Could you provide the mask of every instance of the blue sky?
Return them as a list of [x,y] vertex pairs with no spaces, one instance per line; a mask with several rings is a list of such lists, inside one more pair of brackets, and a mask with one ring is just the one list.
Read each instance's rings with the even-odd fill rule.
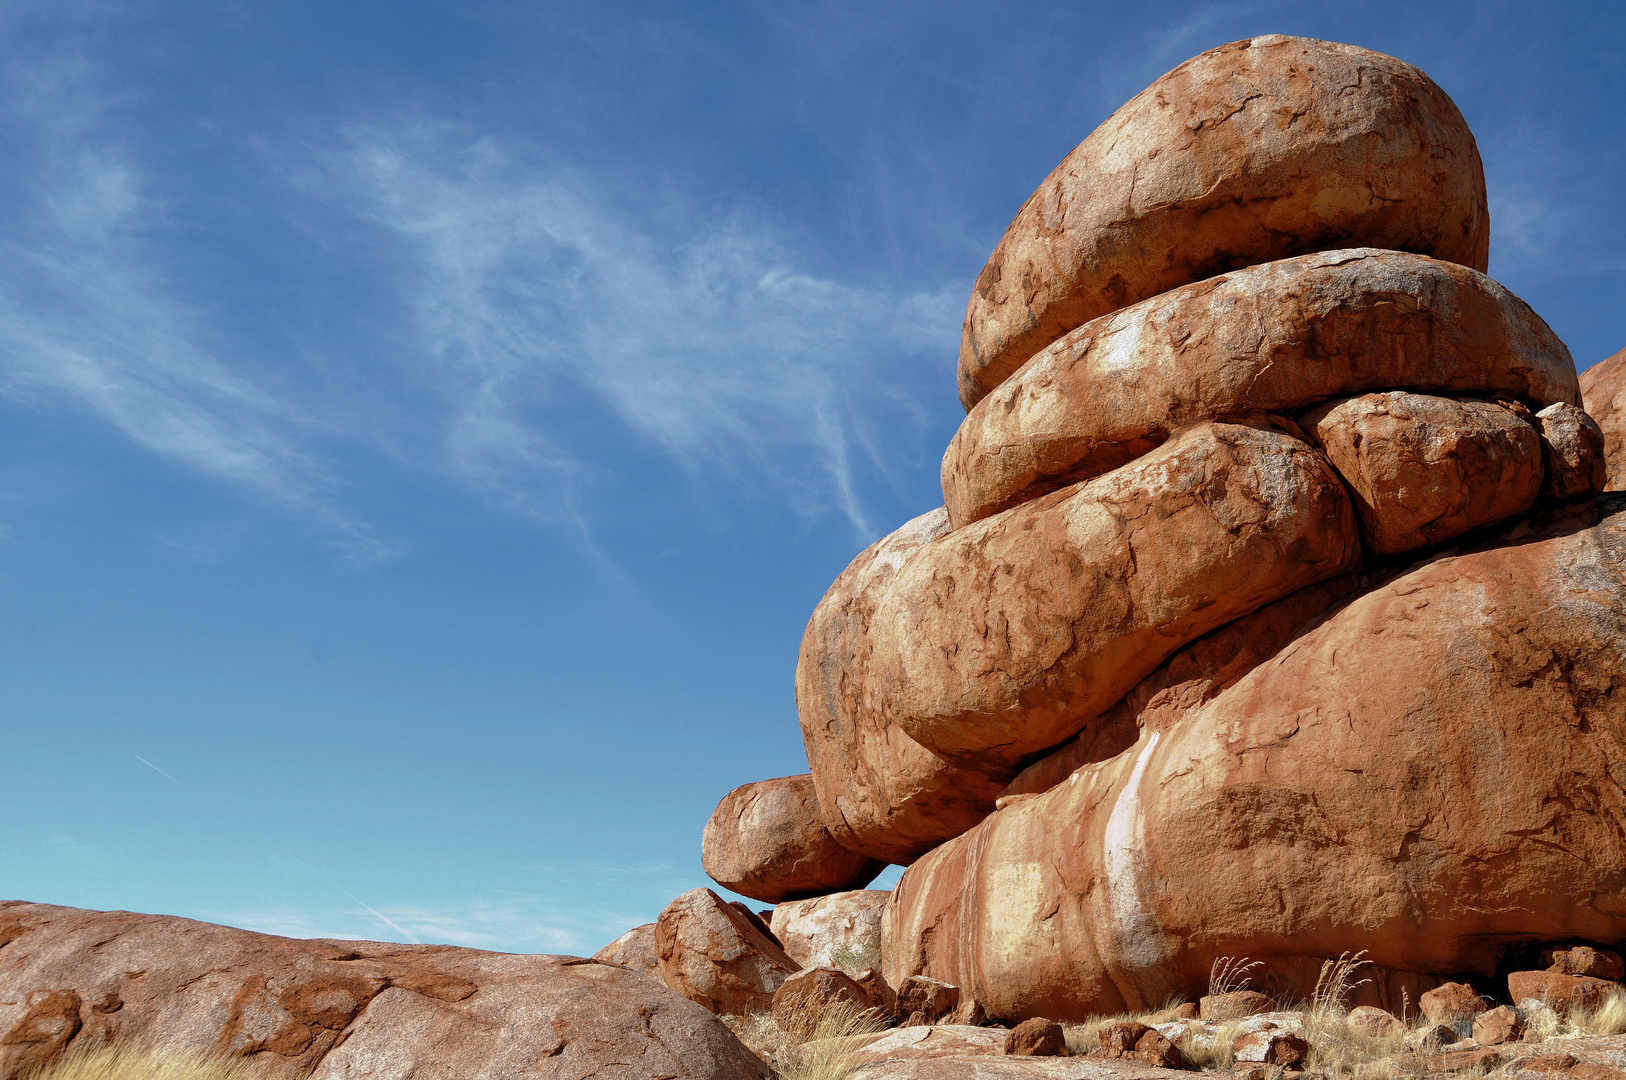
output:
[[283,933],[439,941],[521,951],[589,952],[703,879],[698,833],[718,798],[741,782],[804,771],[791,679],[804,621],[834,576],[869,541],[939,503],[937,461],[960,416],[953,371],[970,283],[1016,209],[1054,164],[1118,105],[1187,56],[1232,39],[1279,31],[1385,50],[1425,69],[1459,102],[1485,155],[1492,208],[1492,274],[1534,305],[1586,366],[1626,345],[1626,18],[1618,4],[1428,3],[1033,4],[855,3],[37,3],[0,1],[0,731],[9,765],[0,794],[0,896],[185,915]]

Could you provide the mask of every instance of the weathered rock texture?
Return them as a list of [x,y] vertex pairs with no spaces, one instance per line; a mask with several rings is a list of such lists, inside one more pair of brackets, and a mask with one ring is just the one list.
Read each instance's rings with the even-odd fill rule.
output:
[[773,911],[771,927],[787,954],[802,967],[841,967],[852,972],[879,965],[881,937],[881,914],[890,893],[882,890],[853,890],[812,899],[779,904]]
[[772,1001],[772,1016],[780,1030],[795,1039],[804,1040],[812,1038],[827,1015],[838,1009],[838,1016],[851,1017],[876,1008],[877,1004],[866,991],[843,972],[832,968],[817,967],[803,969],[785,980],[774,994]]
[[1328,399],[1390,388],[1508,397],[1540,408],[1553,403],[1580,404],[1577,378],[1569,351],[1528,305],[1482,274],[1451,263],[1392,251],[1356,249],[1331,251],[1253,267],[1175,290],[1079,327],[1036,356],[968,414],[943,457],[942,484],[951,521],[956,528],[1047,492],[1117,467],[1164,441],[1174,430],[1197,421],[1255,411],[1293,412]]
[[857,704],[861,711],[875,711],[929,749],[957,761],[1011,763],[1059,744],[1099,716],[1177,649],[1205,632],[1287,594],[1353,567],[1359,556],[1347,494],[1324,460],[1301,441],[1276,432],[1229,424],[1199,425],[1125,467],[959,530],[921,548],[901,569],[870,623],[869,684]]
[[965,317],[959,367],[960,397],[968,409],[1040,349],[1088,320],[1162,292],[1240,267],[1330,248],[1368,246],[1427,254],[1484,271],[1490,232],[1482,165],[1472,136],[1451,99],[1420,71],[1391,57],[1329,42],[1272,36],[1221,46],[1180,65],[1128,102],[1067,156],[1022,207],[977,280]]
[[961,986],[1002,1018],[1073,1018],[1149,1007],[1202,986],[1215,957],[1246,955],[1263,961],[1283,987],[1307,998],[1323,958],[1363,948],[1378,967],[1373,996],[1404,982],[1404,971],[1493,973],[1501,946],[1523,940],[1626,940],[1619,867],[1626,864],[1626,795],[1617,776],[1626,748],[1626,501],[1609,496],[1539,530],[1517,525],[1500,546],[1430,561],[1355,599],[1211,701],[1109,761],[1078,770],[1067,783],[1008,807],[910,867],[883,916],[885,973],[892,983],[915,971]]
[[1535,428],[1510,409],[1485,401],[1461,401],[1406,392],[1383,392],[1341,401],[1312,411],[1303,420],[1351,490],[1365,548],[1376,555],[1391,555],[1419,549],[1529,510],[1542,490],[1544,478],[1542,443]]
[[1562,500],[1588,499],[1606,489],[1608,480],[1605,437],[1598,423],[1580,407],[1559,403],[1543,408],[1534,419],[1541,439],[1546,478],[1543,488],[1544,494]]
[[702,864],[708,876],[729,890],[769,903],[778,903],[863,887],[883,869],[886,863],[843,848],[826,829],[821,818],[812,776],[805,774],[745,784],[726,795],[709,820],[702,834]]
[[722,1014],[749,1014],[767,1011],[779,986],[800,968],[777,944],[764,935],[747,917],[706,888],[683,893],[664,909],[656,923],[656,947],[662,979],[668,987],[712,1012]]
[[639,974],[661,981],[655,941],[656,924],[650,923],[629,930],[593,955],[593,959],[622,966]]
[[871,694],[872,622],[876,612],[897,583],[898,571],[922,548],[948,532],[947,514],[941,508],[916,518],[861,553],[835,581],[813,613],[803,637],[796,673],[796,700],[805,747],[825,826],[847,849],[904,865],[938,844],[969,829],[994,809],[995,800],[1016,770],[993,768],[982,770],[955,766],[922,746],[865,703]]
[[1594,365],[1580,375],[1579,382],[1586,411],[1598,424],[1604,435],[1608,475],[1607,490],[1616,491],[1626,490],[1626,348],[1609,358]]
[[268,1061],[320,1078],[450,1076],[482,1080],[577,1077],[615,1068],[630,1076],[766,1078],[769,1071],[713,1016],[665,988],[616,965],[559,956],[508,955],[451,947],[280,938],[177,918],[0,902],[0,1066],[4,1080],[48,1063],[68,1046],[116,1041],[154,1050],[191,1050]]

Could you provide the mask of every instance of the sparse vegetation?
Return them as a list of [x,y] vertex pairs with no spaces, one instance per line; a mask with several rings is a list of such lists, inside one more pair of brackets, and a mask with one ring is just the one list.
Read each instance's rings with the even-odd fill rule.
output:
[[27,1080],[286,1080],[295,1074],[287,1065],[273,1066],[253,1060],[219,1057],[193,1051],[170,1051],[142,1050],[127,1046],[98,1044],[72,1048],[50,1065],[25,1075]]
[[858,973],[866,969],[879,969],[882,963],[878,943],[864,942],[843,944],[830,952],[831,965],[850,975]]
[[1091,1018],[1081,1023],[1063,1025],[1068,1052],[1074,1055],[1084,1055],[1099,1046],[1098,1035],[1100,1029],[1110,1023],[1127,1020],[1138,1022],[1151,1027],[1170,1022],[1173,1018],[1179,1003],[1171,1003],[1158,1010],[1135,1014],[1121,1014]]
[[1262,961],[1251,961],[1246,957],[1236,958],[1228,957],[1218,957],[1211,966],[1208,991],[1210,996],[1226,994],[1247,989],[1251,981],[1250,973],[1262,965]]
[[875,1012],[838,999],[827,1002],[821,1011],[810,1038],[799,1040],[786,1033],[768,1012],[748,1017],[726,1016],[721,1018],[752,1051],[775,1068],[781,1080],[844,1080],[859,1068],[850,1059],[868,1040],[885,1029],[885,1023]]

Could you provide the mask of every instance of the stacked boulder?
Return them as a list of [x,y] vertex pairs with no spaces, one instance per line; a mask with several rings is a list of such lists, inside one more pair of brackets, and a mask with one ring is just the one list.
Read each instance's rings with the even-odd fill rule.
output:
[[[1626,500],[1601,495],[1617,439],[1587,414],[1570,352],[1528,305],[1486,276],[1489,224],[1479,151],[1454,103],[1420,71],[1390,57],[1331,43],[1273,35],[1223,46],[1181,65],[1128,103],[1069,154],[1020,211],[978,279],[965,318],[958,383],[968,414],[942,460],[944,503],[863,551],[818,604],[802,641],[795,690],[811,774],[745,786],[726,797],[705,830],[704,865],[725,886],[774,904],[862,888],[885,862],[909,866],[883,911],[882,976],[891,987],[921,977],[957,987],[991,1017],[1067,1019],[1148,1008],[1198,991],[1217,957],[1264,960],[1277,992],[1309,997],[1324,959],[1365,949],[1376,972],[1361,992],[1374,1006],[1411,999],[1455,976],[1491,976],[1510,947],[1626,940]],[[1599,375],[1613,418],[1626,396]]]

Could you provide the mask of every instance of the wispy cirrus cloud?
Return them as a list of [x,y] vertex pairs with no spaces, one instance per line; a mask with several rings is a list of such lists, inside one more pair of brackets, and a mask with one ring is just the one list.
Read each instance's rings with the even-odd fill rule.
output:
[[390,550],[358,516],[340,503],[329,467],[301,443],[310,419],[261,388],[234,363],[233,346],[181,297],[185,290],[167,269],[160,237],[177,211],[152,194],[135,157],[122,143],[89,63],[74,55],[55,55],[6,65],[6,104],[0,108],[0,124],[17,152],[0,229],[0,389],[15,405],[80,408],[101,418],[149,452],[311,517],[349,556],[370,561]]
[[655,198],[628,207],[578,171],[543,162],[537,149],[417,117],[353,127],[322,155],[320,169],[297,173],[305,190],[330,198],[384,239],[399,292],[421,335],[416,372],[448,408],[441,445],[453,472],[540,516],[556,515],[598,463],[578,441],[584,409],[627,431],[633,447],[661,453],[691,473],[772,491],[811,513],[832,505],[865,535],[874,531],[860,488],[889,468],[878,427],[922,422],[910,382],[925,357],[946,373],[957,345],[959,291],[873,289],[808,272],[770,226],[747,215],[673,214]]

